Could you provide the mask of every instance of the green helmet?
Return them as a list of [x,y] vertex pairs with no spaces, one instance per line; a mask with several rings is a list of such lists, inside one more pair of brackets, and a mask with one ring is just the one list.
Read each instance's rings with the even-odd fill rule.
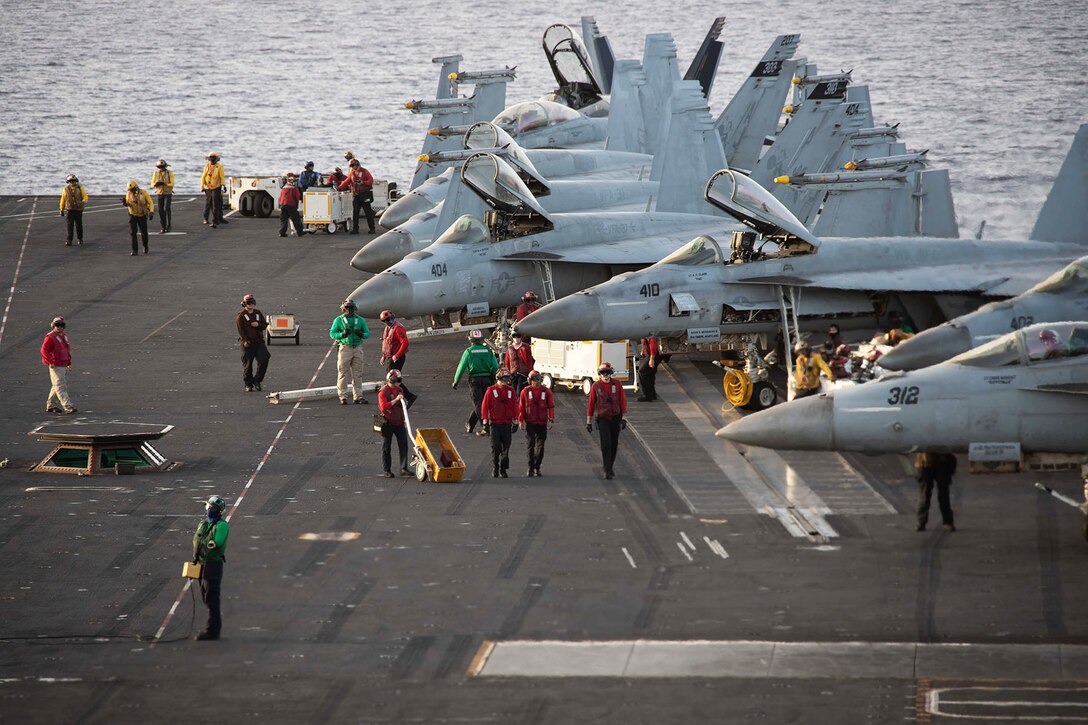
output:
[[208,508],[215,508],[221,511],[225,509],[225,502],[222,498],[217,495],[213,495],[207,499],[206,506]]

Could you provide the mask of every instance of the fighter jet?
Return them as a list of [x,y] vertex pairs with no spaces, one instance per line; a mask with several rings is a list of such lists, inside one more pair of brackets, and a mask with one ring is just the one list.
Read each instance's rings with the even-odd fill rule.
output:
[[888,370],[912,370],[936,364],[990,341],[1013,330],[1036,323],[1088,319],[1088,257],[1082,257],[1018,297],[986,304],[976,311],[924,331],[901,343],[880,359],[881,367]]
[[[652,267],[628,274],[544,307],[517,325],[524,334],[552,339],[572,340],[687,335],[690,341],[716,342],[722,333],[747,334],[779,330],[793,308],[795,316],[872,319],[874,294],[964,295],[979,298],[1005,297],[1023,293],[1037,281],[1083,255],[1088,242],[1088,225],[1078,225],[1085,213],[1083,204],[1051,209],[1048,226],[1061,241],[1011,241],[910,238],[821,239],[812,234],[784,206],[751,179],[731,170],[720,171],[709,180],[704,198],[739,219],[754,231],[733,234],[727,255],[713,237],[697,239]],[[1088,161],[1075,145],[1071,155],[1078,170]],[[1063,185],[1068,164],[1054,184]]]
[[1088,420],[1088,321],[1030,325],[959,355],[946,362],[921,370],[891,373],[878,380],[787,403],[734,421],[717,432],[718,436],[741,444],[778,449],[905,453],[917,451],[1001,453],[1013,460],[1044,454],[1071,454],[1083,458],[1088,446],[1084,433]]

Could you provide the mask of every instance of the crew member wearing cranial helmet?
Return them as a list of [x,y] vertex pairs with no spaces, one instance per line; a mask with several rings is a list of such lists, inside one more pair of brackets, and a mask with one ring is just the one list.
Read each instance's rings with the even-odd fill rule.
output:
[[[382,347],[380,363],[388,371],[397,370],[402,372],[409,345],[406,329],[391,310],[383,310],[380,314],[380,319],[385,326],[382,335]],[[415,397],[402,382],[400,386],[402,391],[409,402],[413,402]]]
[[207,155],[207,162],[204,167],[201,178],[201,189],[205,194],[205,205],[203,215],[204,224],[209,224],[209,218],[213,229],[219,225],[228,223],[223,217],[223,191],[225,183],[225,171],[223,166],[219,163],[220,159],[219,154],[213,151]]
[[375,216],[372,208],[373,196],[373,177],[369,171],[362,166],[357,158],[350,159],[348,176],[335,187],[339,190],[344,191],[350,189],[353,195],[353,206],[352,229],[350,233],[359,234],[359,218],[360,210],[364,211],[370,234],[375,234]]
[[139,188],[138,183],[134,180],[129,180],[126,193],[121,201],[128,211],[130,227],[132,256],[138,255],[137,232],[141,235],[144,253],[148,254],[148,233],[147,222],[154,217],[154,204],[149,193],[145,190]]
[[158,196],[160,227],[160,234],[170,231],[172,216],[172,198],[175,181],[174,173],[169,170],[169,164],[163,159],[159,159],[151,180],[151,186],[156,192]]
[[407,401],[402,385],[400,370],[390,370],[386,376],[386,383],[378,392],[378,408],[384,420],[381,430],[383,441],[382,453],[383,475],[387,477],[393,477],[392,469],[391,445],[393,437],[397,439],[400,464],[400,475],[406,477],[412,475],[408,468],[408,440],[404,412],[401,401]]
[[305,192],[308,188],[319,185],[320,180],[320,175],[314,170],[315,166],[313,161],[307,161],[303,171],[298,177],[298,186],[301,192]]
[[252,294],[246,294],[242,300],[242,309],[235,318],[240,341],[244,388],[246,392],[260,391],[270,357],[264,336],[268,323],[267,319],[256,306],[256,300]]
[[517,307],[515,316],[517,321],[520,321],[533,312],[541,307],[535,292],[529,290],[524,293],[522,297],[522,303]]
[[795,398],[800,398],[819,393],[821,386],[819,377],[821,372],[830,380],[835,380],[834,374],[819,352],[813,351],[807,341],[802,340],[795,345]]
[[[463,353],[453,379],[452,387],[456,389],[463,374],[468,373],[471,386],[473,409],[465,425],[465,433],[471,434],[481,416],[481,407],[484,395],[498,369],[498,362],[494,353],[484,342],[482,330],[472,330],[469,335],[469,345]],[[476,433],[481,436],[488,435],[484,429]]]
[[48,367],[51,384],[46,410],[51,413],[59,413],[74,414],[76,410],[72,403],[67,390],[67,373],[70,369],[72,361],[69,341],[65,333],[66,323],[64,317],[58,316],[52,319],[51,331],[46,334],[40,351],[42,363]]
[[368,400],[363,397],[361,387],[361,376],[363,365],[361,346],[364,340],[369,338],[370,333],[365,319],[357,314],[357,306],[353,300],[347,299],[341,305],[342,314],[335,318],[330,329],[330,338],[339,345],[337,364],[338,375],[337,382],[338,396],[342,405],[347,405],[347,386],[350,378],[355,404],[368,404]]
[[492,459],[492,477],[508,478],[509,452],[512,439],[512,433],[517,431],[518,395],[510,384],[511,376],[510,372],[504,368],[497,371],[496,383],[486,389],[481,408],[481,416],[485,429],[490,431]]
[[587,405],[587,432],[592,432],[592,420],[595,415],[599,434],[605,479],[614,479],[614,462],[616,457],[621,429],[625,429],[627,425],[625,418],[627,404],[623,385],[612,378],[614,370],[610,362],[603,362],[598,369],[599,379],[592,384]]
[[66,178],[66,183],[60,198],[60,216],[67,216],[67,235],[66,246],[71,246],[73,241],[73,231],[75,231],[79,244],[83,244],[83,213],[88,200],[88,195],[85,189],[74,174],[69,174]]
[[202,565],[199,581],[202,599],[208,610],[207,626],[194,638],[198,640],[219,640],[222,627],[221,604],[221,585],[224,571],[225,557],[230,526],[223,516],[225,508],[225,500],[214,494],[205,503],[205,518],[200,521],[193,538],[193,562]]
[[529,385],[521,390],[518,411],[518,420],[525,427],[527,442],[528,464],[528,477],[541,476],[540,466],[542,462],[547,435],[554,422],[554,397],[551,390],[544,386],[542,373],[532,369],[529,375]]

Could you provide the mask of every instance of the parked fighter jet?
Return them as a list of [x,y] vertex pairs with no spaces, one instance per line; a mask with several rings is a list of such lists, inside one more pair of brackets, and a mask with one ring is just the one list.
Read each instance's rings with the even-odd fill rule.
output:
[[936,366],[906,373],[900,372],[860,385],[838,388],[829,393],[798,400],[744,417],[720,429],[716,435],[737,443],[778,449],[906,453],[917,451],[963,452],[973,447],[1005,448],[1014,461],[1022,455],[1057,454],[1085,455],[1088,445],[1084,435],[1088,420],[1088,321],[1037,324],[1012,332]]
[[1082,257],[1018,297],[987,304],[976,311],[920,333],[901,343],[880,359],[881,367],[888,370],[912,370],[936,364],[990,341],[1012,330],[1036,323],[1088,318],[1088,257]]
[[[1053,209],[1049,227],[1064,230],[1063,241],[1010,241],[908,238],[818,239],[761,186],[737,172],[723,170],[714,175],[706,186],[705,199],[741,220],[757,232],[734,233],[728,256],[713,238],[697,239],[651,268],[629,273],[594,288],[545,306],[519,323],[518,328],[528,335],[568,340],[687,335],[692,340],[715,342],[721,333],[749,334],[780,329],[789,303],[798,316],[829,316],[840,320],[851,315],[873,316],[873,293],[913,293],[1002,297],[1020,294],[1038,280],[1064,267],[1070,260],[1082,256],[1088,243],[1088,227],[1065,223],[1069,214],[1078,219],[1084,215],[1083,204]],[[1065,184],[1067,170],[1081,169],[1087,161],[1075,146],[1070,158],[1080,159],[1076,165],[1065,165],[1055,185]]]

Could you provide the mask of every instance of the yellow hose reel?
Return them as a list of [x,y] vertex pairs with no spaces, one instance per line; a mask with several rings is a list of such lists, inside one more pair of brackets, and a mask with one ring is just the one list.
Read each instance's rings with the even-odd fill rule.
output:
[[753,384],[750,377],[742,370],[729,369],[725,374],[723,380],[723,387],[725,396],[729,403],[735,407],[744,407],[751,401],[753,390]]

